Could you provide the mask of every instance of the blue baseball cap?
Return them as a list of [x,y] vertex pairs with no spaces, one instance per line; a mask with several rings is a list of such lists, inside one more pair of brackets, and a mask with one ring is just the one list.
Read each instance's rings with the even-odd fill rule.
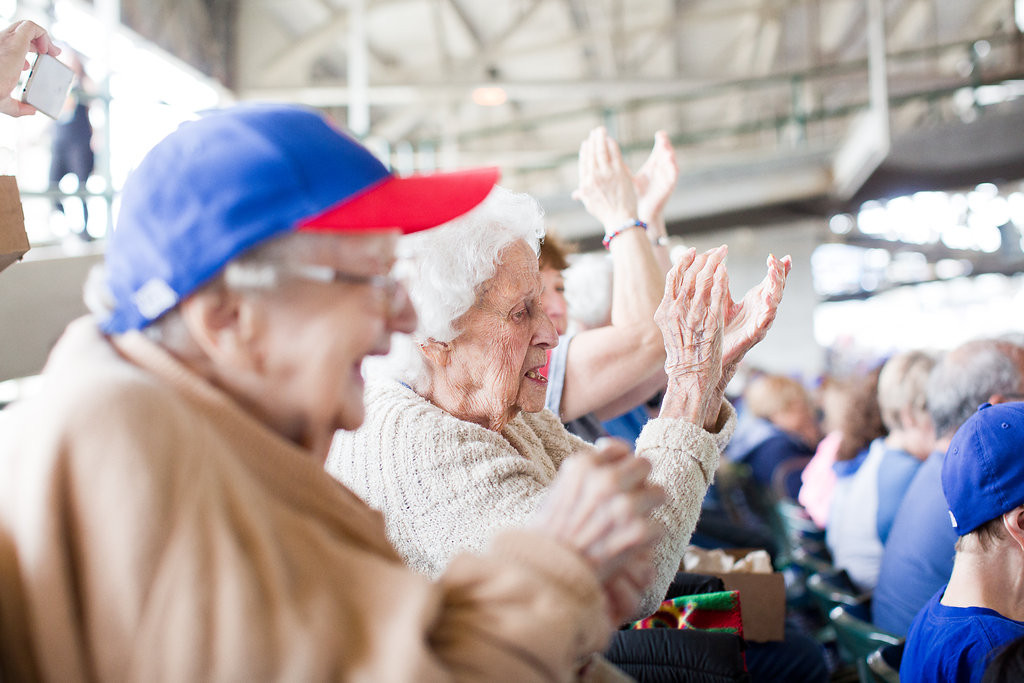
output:
[[490,168],[398,178],[389,172],[371,153],[315,111],[294,105],[250,104],[218,110],[180,126],[149,152],[124,185],[116,229],[108,241],[105,258],[107,283],[114,300],[113,315],[98,322],[105,333],[120,333],[145,327],[218,273],[230,260],[249,249],[289,231],[352,232],[397,229],[407,233],[430,228],[463,214],[485,198],[498,179],[498,169]]
[[952,523],[958,535],[962,536],[1024,503],[1024,403],[1014,402],[994,405],[986,403],[957,430],[946,453],[942,469],[942,483]]

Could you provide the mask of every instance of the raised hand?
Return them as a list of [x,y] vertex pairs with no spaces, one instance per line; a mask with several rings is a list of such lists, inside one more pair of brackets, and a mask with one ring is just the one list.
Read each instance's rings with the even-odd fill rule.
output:
[[775,318],[781,301],[788,274],[792,266],[792,260],[788,255],[780,259],[770,254],[767,259],[767,272],[763,280],[757,285],[751,288],[738,303],[729,299],[726,312],[723,357],[723,377],[722,392],[734,374],[740,362],[748,351],[765,337]]
[[607,234],[637,217],[637,200],[632,175],[623,160],[619,147],[602,126],[594,129],[581,144],[579,156],[579,187],[573,192],[572,197],[582,202],[587,211],[603,224]]
[[657,131],[653,148],[647,160],[632,178],[638,199],[638,210],[640,219],[649,223],[662,217],[664,208],[676,185],[679,173],[675,152],[668,135],[665,131]]
[[650,563],[654,547],[664,532],[649,514],[664,501],[664,491],[646,480],[651,466],[645,459],[634,457],[626,443],[608,438],[599,442],[597,451],[577,454],[564,462],[543,505],[532,521],[531,527],[550,535],[574,549],[591,565],[605,590],[613,623],[620,623],[631,615],[643,590],[652,577]]
[[722,397],[715,396],[723,373],[723,342],[728,300],[728,281],[724,264],[727,248],[723,246],[699,255],[691,248],[668,276],[664,295],[654,318],[661,330],[666,352],[665,370],[668,380],[660,416],[684,418],[695,424],[711,428],[717,419]]

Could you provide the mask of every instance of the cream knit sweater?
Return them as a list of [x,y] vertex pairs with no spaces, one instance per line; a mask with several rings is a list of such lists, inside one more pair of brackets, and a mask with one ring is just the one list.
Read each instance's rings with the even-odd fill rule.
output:
[[[383,512],[389,539],[410,566],[430,576],[438,576],[460,550],[481,550],[499,530],[524,526],[539,505],[563,461],[573,453],[595,448],[567,431],[548,409],[535,414],[521,413],[499,433],[452,416],[421,397],[406,386],[391,380],[369,382],[366,391],[366,420],[357,432],[337,432],[326,465],[327,470],[370,504]],[[657,578],[644,596],[637,616],[648,616],[663,599],[698,519],[701,503],[718,464],[719,455],[735,428],[735,414],[728,402],[723,404],[724,427],[715,435],[680,419],[651,419],[636,442],[636,453],[650,459],[653,469],[650,479],[667,490],[667,502],[654,513],[668,532],[656,551]]]

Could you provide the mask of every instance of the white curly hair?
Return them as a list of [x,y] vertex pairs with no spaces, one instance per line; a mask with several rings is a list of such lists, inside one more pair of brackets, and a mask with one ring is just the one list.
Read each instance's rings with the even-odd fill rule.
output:
[[536,254],[545,231],[542,210],[536,200],[527,194],[515,193],[501,187],[495,187],[485,200],[471,211],[437,228],[404,237],[399,241],[399,273],[408,290],[419,317],[419,323],[415,338],[419,341],[433,340],[447,342],[459,336],[454,324],[475,302],[481,286],[493,277],[507,247],[520,240],[526,241]]
[[507,247],[520,240],[526,241],[536,254],[545,231],[542,209],[533,197],[496,186],[482,203],[469,212],[437,228],[403,237],[399,240],[395,273],[405,284],[419,319],[417,330],[411,336],[396,334],[392,336],[391,351],[386,357],[366,358],[363,367],[366,376],[396,378],[409,382],[415,381],[422,369],[422,359],[418,345],[429,340],[448,342],[458,337],[457,322],[475,302],[482,286],[494,276]]

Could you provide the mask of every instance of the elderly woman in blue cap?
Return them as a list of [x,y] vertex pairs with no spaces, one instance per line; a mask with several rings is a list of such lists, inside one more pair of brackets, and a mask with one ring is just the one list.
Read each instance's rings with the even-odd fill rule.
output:
[[645,517],[662,495],[645,480],[650,466],[615,446],[584,455],[559,478],[545,507],[477,555],[463,555],[434,583],[408,570],[387,541],[381,516],[322,471],[334,430],[355,428],[363,421],[362,359],[387,351],[391,332],[412,332],[417,318],[404,289],[390,275],[397,234],[428,228],[463,213],[484,198],[497,178],[495,171],[396,179],[366,151],[313,112],[287,106],[246,106],[218,112],[184,125],[150,152],[125,186],[117,229],[107,248],[104,270],[89,285],[93,315],[71,324],[48,360],[39,394],[4,410],[0,462],[0,668],[9,680],[438,680],[459,679],[564,680],[598,671],[587,656],[605,646],[612,626],[633,608],[658,531]]

